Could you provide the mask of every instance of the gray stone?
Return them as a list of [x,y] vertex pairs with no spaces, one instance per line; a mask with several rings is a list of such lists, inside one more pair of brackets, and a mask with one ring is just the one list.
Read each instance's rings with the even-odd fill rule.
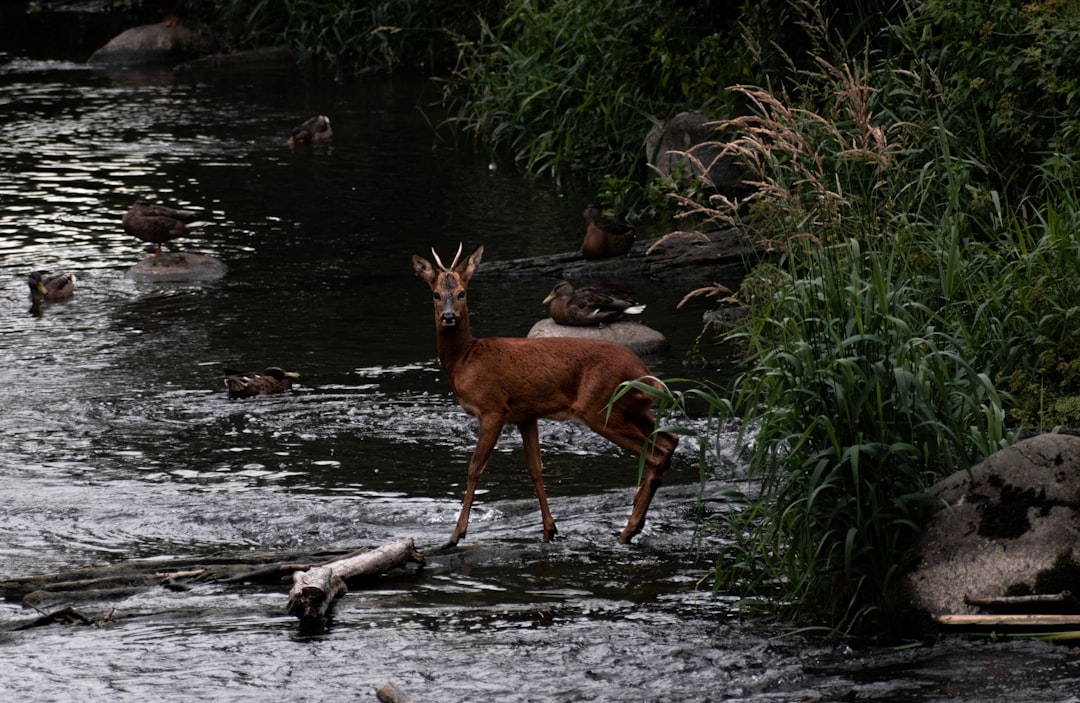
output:
[[[1014,593],[1018,585],[1033,593],[1038,592],[1036,581],[1059,571],[1059,557],[1074,564],[1080,557],[1080,436],[1042,434],[1017,443],[992,455],[968,472],[961,471],[935,484],[931,489],[946,505],[931,517],[921,543],[918,564],[906,577],[906,589],[914,607],[936,614],[956,614],[976,612],[963,598],[991,599]],[[1073,593],[1080,592],[1080,583],[1072,584]],[[1059,583],[1053,590],[1065,590]]]
[[536,323],[526,336],[530,338],[555,337],[573,337],[611,341],[623,344],[639,355],[656,354],[666,348],[667,340],[661,333],[640,323],[628,321],[618,321],[599,327],[569,326],[560,325],[548,318]]
[[88,61],[89,65],[105,68],[114,68],[171,65],[192,57],[208,53],[212,48],[212,41],[203,33],[194,31],[182,25],[159,23],[135,27],[124,31],[92,54]]
[[157,256],[148,257],[131,267],[126,274],[127,278],[143,283],[174,282],[197,282],[218,280],[225,275],[227,268],[220,260],[200,254],[167,252]]
[[713,128],[714,120],[700,112],[683,112],[653,127],[646,138],[646,161],[660,175],[670,177],[684,187],[700,180],[722,192],[727,193],[735,190],[740,186],[742,171],[731,156],[722,154],[723,146]]

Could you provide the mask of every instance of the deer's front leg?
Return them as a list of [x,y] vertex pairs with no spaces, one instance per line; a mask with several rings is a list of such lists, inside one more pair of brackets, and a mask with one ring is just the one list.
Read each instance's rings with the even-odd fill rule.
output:
[[477,444],[471,457],[468,468],[466,492],[463,500],[463,504],[454,530],[448,542],[444,547],[453,547],[466,536],[470,512],[479,479],[483,472],[499,437],[503,423],[499,420],[489,420],[481,419]]
[[539,502],[543,523],[543,542],[550,542],[555,536],[557,532],[556,524],[550,512],[542,476],[542,463],[538,435],[538,422],[534,419],[519,425],[526,457],[528,471],[534,486]]

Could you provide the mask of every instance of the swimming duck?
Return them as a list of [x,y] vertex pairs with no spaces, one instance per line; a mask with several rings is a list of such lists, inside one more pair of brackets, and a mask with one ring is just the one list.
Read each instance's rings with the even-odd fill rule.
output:
[[329,142],[333,136],[329,118],[324,115],[318,115],[307,120],[292,130],[288,145]]
[[55,302],[70,299],[74,294],[75,276],[71,274],[54,274],[46,276],[39,272],[31,272],[28,278],[31,302],[31,312],[39,312],[41,302]]
[[575,290],[569,281],[559,281],[543,302],[550,303],[549,314],[553,321],[560,325],[583,326],[594,326],[616,321],[626,314],[640,314],[646,306],[639,304],[617,291],[594,287],[583,287]]
[[232,370],[225,370],[224,384],[228,390],[230,398],[252,397],[256,395],[280,393],[290,389],[293,384],[293,380],[299,377],[298,372],[288,372],[278,367],[269,367],[262,371],[240,372]]
[[124,215],[122,221],[125,232],[144,241],[157,244],[157,250],[153,256],[160,256],[162,243],[184,236],[192,229],[203,226],[207,223],[197,220],[198,213],[187,210],[180,210],[165,206],[151,204],[139,198]]
[[590,260],[609,258],[626,254],[631,248],[634,242],[635,232],[633,228],[623,224],[612,223],[596,224],[596,218],[602,214],[602,207],[596,203],[589,203],[583,213],[587,225],[586,232],[581,252],[585,259]]

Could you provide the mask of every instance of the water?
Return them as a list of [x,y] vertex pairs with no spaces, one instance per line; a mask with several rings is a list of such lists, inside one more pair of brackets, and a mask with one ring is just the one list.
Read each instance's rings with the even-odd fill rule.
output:
[[[461,240],[491,260],[572,250],[580,242],[582,205],[592,194],[525,182],[511,170],[434,138],[427,124],[438,117],[431,86],[406,78],[339,84],[287,70],[107,74],[18,48],[0,55],[0,369],[5,410],[0,417],[0,570],[5,577],[42,574],[133,559],[170,560],[367,545],[407,536],[426,548],[446,540],[457,514],[476,425],[456,406],[435,360],[429,291],[412,273],[408,255],[435,245],[447,257]],[[932,646],[902,651],[870,651],[817,642],[740,618],[730,597],[711,597],[708,576],[722,536],[697,531],[697,473],[692,446],[682,448],[634,546],[616,544],[633,493],[634,461],[580,427],[547,422],[541,426],[546,481],[562,540],[540,545],[540,520],[516,435],[507,432],[484,478],[461,560],[435,562],[422,574],[397,576],[342,598],[326,634],[304,637],[285,610],[287,587],[201,585],[182,593],[159,588],[72,604],[94,618],[114,609],[110,624],[11,630],[36,614],[13,600],[0,601],[0,701],[252,701],[333,698],[373,700],[375,687],[392,679],[419,701],[794,701],[840,699],[892,701],[1076,701],[1080,672],[1075,651],[1060,645],[947,638]],[[121,232],[120,216],[137,196],[203,209],[212,224],[177,247],[218,257],[230,267],[221,282],[163,286],[133,283],[124,273],[151,249]],[[470,297],[478,334],[524,335],[553,281],[479,277]],[[701,308],[675,309],[685,287],[627,281],[649,307],[644,321],[670,337],[671,351],[650,363],[657,372],[676,377],[698,330]],[[259,368],[272,364],[300,371],[302,384],[290,395],[229,402],[220,381],[224,367]],[[34,269],[77,273],[77,298],[30,316],[25,276]],[[292,151],[283,145],[289,129],[316,112],[330,114],[337,135],[332,148]],[[734,473],[719,467],[704,488],[710,509],[721,510]]]

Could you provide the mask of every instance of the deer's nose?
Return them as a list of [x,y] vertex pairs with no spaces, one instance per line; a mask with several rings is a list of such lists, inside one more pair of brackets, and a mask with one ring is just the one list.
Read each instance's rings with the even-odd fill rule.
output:
[[456,325],[458,317],[452,312],[444,312],[441,316],[441,321],[444,326],[452,326]]

